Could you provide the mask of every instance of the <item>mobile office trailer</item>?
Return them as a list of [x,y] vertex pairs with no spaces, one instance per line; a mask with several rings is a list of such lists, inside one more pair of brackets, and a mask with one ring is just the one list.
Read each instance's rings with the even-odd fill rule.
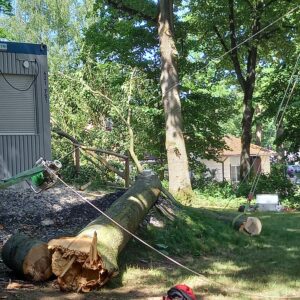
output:
[[40,157],[47,159],[51,159],[50,133],[50,122],[48,80],[47,49],[45,45],[9,42],[0,42],[0,179],[16,175],[18,173],[31,168]]

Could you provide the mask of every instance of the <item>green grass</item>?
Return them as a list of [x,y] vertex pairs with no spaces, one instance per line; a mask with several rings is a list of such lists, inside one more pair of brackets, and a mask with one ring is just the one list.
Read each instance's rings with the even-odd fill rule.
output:
[[[133,285],[149,297],[159,296],[166,292],[171,286],[180,283],[185,283],[193,287],[198,295],[206,295],[206,299],[252,299],[256,296],[238,294],[237,291],[258,295],[276,297],[296,294],[300,297],[300,213],[256,213],[263,223],[263,229],[261,235],[256,237],[251,237],[233,230],[229,225],[208,216],[200,207],[200,202],[199,198],[193,203],[194,207],[184,207],[180,212],[176,221],[168,224],[161,229],[148,226],[140,229],[138,235],[167,254],[196,271],[205,275],[205,279],[196,276],[184,270],[151,251],[136,241],[131,241],[123,252],[120,258],[121,274],[108,285],[109,291],[122,287]],[[233,212],[232,210],[221,211]]]

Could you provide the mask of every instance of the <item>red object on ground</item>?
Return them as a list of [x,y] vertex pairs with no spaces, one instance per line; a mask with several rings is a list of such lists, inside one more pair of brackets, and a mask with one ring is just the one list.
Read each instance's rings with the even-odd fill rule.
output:
[[163,298],[166,300],[178,299],[187,300],[197,300],[197,299],[192,289],[186,285],[184,284],[179,284],[169,290],[167,294],[168,294],[168,296]]
[[254,199],[254,197],[253,193],[250,193],[248,196],[247,200],[250,202],[250,201]]

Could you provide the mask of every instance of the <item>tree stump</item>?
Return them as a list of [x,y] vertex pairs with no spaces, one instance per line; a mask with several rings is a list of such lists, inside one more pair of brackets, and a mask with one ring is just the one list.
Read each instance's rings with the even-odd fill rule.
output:
[[223,215],[219,213],[217,213],[217,218],[227,223],[231,223],[232,227],[236,230],[247,233],[248,234],[252,236],[259,235],[261,232],[262,228],[262,224],[260,220],[256,217],[250,216],[244,215],[246,214],[228,215]]
[[51,267],[51,256],[47,244],[38,240],[29,237],[23,234],[16,234],[11,237],[4,245],[2,251],[2,257],[3,261],[7,266],[18,274],[23,275],[28,279],[35,281],[43,281],[49,279],[53,273]]
[[[69,237],[52,240],[48,243],[49,248],[53,254],[52,257],[52,266],[53,272],[58,278],[58,282],[62,290],[71,290],[87,292],[94,288],[102,286],[113,276],[117,274],[118,270],[117,259],[119,254],[132,236],[122,229],[103,215],[102,215],[89,224],[75,237]],[[155,174],[148,172],[144,172],[138,176],[136,181],[130,189],[112,204],[106,214],[125,228],[133,233],[137,230],[139,225],[156,201],[161,189],[161,182]]]

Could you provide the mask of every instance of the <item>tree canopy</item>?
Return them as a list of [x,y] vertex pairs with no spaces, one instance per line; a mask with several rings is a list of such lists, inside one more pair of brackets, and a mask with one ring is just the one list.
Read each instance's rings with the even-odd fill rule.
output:
[[[67,0],[61,1],[18,0],[13,8],[8,1],[0,0],[0,19],[1,37],[16,41],[42,43],[48,44],[49,53],[51,104],[52,117],[58,126],[90,145],[113,149],[125,153],[129,148],[129,127],[134,132],[135,152],[139,158],[154,157],[160,160],[164,169],[168,152],[164,149],[166,135],[163,94],[160,89],[161,59],[160,37],[158,32],[159,6],[157,1],[102,0],[92,1]],[[255,142],[252,137],[260,124],[263,146],[275,149],[279,144],[287,151],[299,151],[299,90],[296,83],[298,71],[293,75],[295,87],[280,124],[283,129],[282,134],[276,134],[277,124],[273,124],[299,53],[299,10],[293,1],[254,0],[240,1],[228,0],[216,1],[167,1],[174,11],[170,18],[173,28],[168,34],[172,35],[173,59],[178,72],[178,79],[168,92],[177,87],[182,113],[182,130],[188,152],[198,157],[218,159],[218,155],[224,147],[223,138],[227,133],[242,137],[245,168],[249,168],[249,143]],[[63,146],[54,138],[54,153],[60,153]],[[108,131],[107,123],[111,124]]]

